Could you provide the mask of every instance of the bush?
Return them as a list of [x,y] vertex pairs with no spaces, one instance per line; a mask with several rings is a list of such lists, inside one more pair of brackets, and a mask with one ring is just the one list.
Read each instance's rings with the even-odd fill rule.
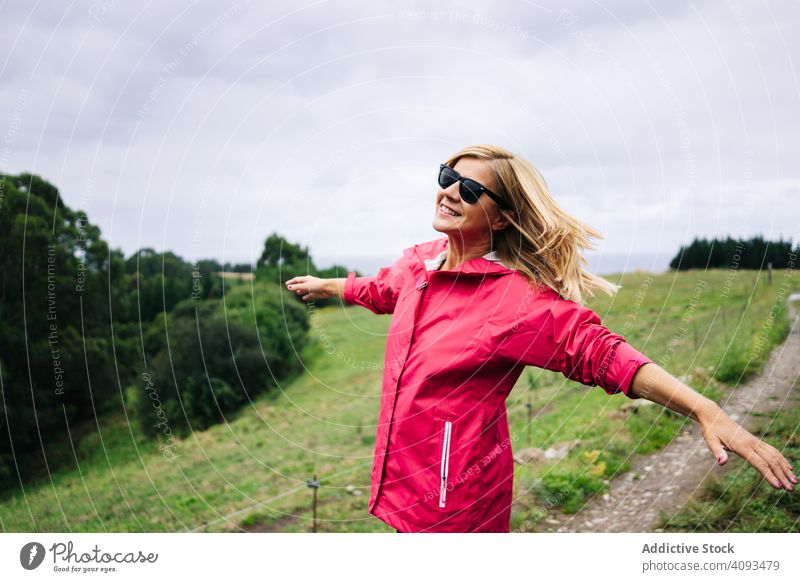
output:
[[557,470],[546,473],[535,488],[537,494],[541,500],[551,506],[560,506],[565,513],[574,513],[581,509],[587,498],[603,490],[605,485],[599,477],[587,473],[575,474],[570,472]]
[[136,394],[129,399],[143,428],[151,427],[154,435],[168,426],[170,431],[184,434],[189,430],[201,430],[224,420],[229,415],[302,368],[300,359],[293,354],[305,346],[309,325],[304,307],[287,301],[288,292],[271,285],[260,285],[255,287],[243,286],[235,288],[223,301],[186,301],[176,305],[173,313],[159,315],[146,333],[145,344],[153,354],[147,382],[141,386],[148,394]]

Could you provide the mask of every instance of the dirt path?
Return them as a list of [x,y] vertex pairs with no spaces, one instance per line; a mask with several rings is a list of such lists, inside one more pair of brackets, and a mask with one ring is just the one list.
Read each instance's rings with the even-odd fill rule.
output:
[[[686,428],[666,448],[651,455],[641,456],[633,462],[633,469],[610,482],[608,492],[592,499],[584,509],[576,514],[569,515],[553,510],[540,525],[540,531],[555,532],[646,532],[659,531],[659,511],[673,512],[682,506],[699,491],[703,481],[709,474],[727,470],[744,461],[734,453],[729,453],[729,459],[725,466],[718,467],[700,432],[698,424],[688,418]],[[800,293],[789,297],[790,331],[787,341],[773,349],[762,374],[728,391],[720,406],[735,420],[750,431],[761,413],[770,412],[779,408],[800,374],[800,321],[791,303],[800,298]]]

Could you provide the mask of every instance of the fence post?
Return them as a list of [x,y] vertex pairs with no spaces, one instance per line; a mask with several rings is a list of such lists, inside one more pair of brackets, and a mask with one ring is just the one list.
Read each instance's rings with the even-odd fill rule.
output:
[[528,446],[532,445],[531,444],[531,433],[533,414],[533,407],[529,395],[526,405],[527,410],[528,422],[526,429]]
[[312,479],[307,480],[307,486],[313,490],[312,510],[313,516],[312,529],[312,533],[317,533],[317,492],[320,486],[320,482],[317,478],[316,474],[314,474]]

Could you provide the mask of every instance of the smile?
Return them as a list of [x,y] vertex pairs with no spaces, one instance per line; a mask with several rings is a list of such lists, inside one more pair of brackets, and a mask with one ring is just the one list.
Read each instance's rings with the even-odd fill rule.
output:
[[447,215],[456,217],[461,216],[461,215],[455,212],[449,208],[442,204],[440,204],[440,212]]

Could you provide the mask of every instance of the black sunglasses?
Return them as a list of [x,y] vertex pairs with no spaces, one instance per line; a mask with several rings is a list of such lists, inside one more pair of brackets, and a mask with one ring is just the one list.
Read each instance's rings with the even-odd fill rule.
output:
[[477,181],[460,176],[456,171],[445,164],[440,164],[440,171],[438,179],[439,184],[444,190],[456,182],[460,182],[459,191],[462,200],[470,204],[475,204],[484,192],[501,207],[507,210],[511,210],[512,206],[501,197],[489,190]]

